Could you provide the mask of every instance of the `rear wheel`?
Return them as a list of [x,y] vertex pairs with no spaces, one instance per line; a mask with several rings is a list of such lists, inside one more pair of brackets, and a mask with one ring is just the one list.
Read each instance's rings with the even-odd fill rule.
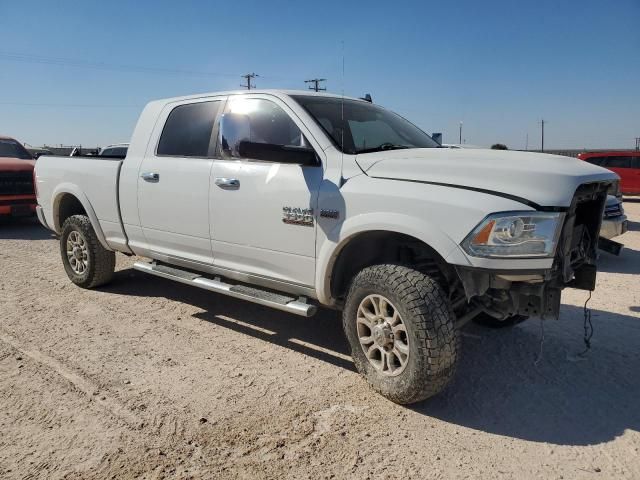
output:
[[60,239],[60,249],[64,268],[70,280],[75,284],[84,288],[94,288],[106,284],[112,279],[115,268],[115,253],[104,248],[99,241],[88,217],[83,215],[75,215],[70,217],[64,222]]
[[454,315],[446,295],[439,284],[429,276],[404,266],[394,265],[379,265],[364,269],[354,279],[349,290],[343,314],[343,326],[350,345],[354,362],[357,369],[366,379],[373,389],[396,403],[407,404],[420,401],[439,393],[453,377],[457,359],[458,338],[454,325]]

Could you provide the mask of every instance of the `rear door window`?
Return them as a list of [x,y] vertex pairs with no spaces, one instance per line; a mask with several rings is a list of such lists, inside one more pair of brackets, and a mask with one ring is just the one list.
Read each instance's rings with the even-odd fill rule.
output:
[[211,144],[213,127],[221,102],[219,101],[209,101],[178,106],[173,109],[167,119],[158,144],[157,155],[162,156],[197,157],[210,157],[213,153]]

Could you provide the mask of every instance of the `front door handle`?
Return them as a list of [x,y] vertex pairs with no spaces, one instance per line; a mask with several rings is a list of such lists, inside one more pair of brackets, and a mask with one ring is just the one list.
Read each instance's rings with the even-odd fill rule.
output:
[[238,179],[217,177],[219,178],[215,178],[215,184],[221,188],[227,190],[236,190],[240,188],[240,182]]
[[145,172],[140,175],[142,179],[148,182],[155,183],[159,182],[159,175],[158,173],[150,172]]

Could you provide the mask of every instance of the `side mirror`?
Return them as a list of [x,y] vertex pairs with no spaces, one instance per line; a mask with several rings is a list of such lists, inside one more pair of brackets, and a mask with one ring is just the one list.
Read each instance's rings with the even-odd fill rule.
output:
[[306,165],[313,165],[317,163],[317,158],[315,152],[312,148],[306,147],[268,144],[245,141],[239,142],[238,152],[240,157],[282,163],[286,163]]
[[36,152],[33,154],[33,158],[36,160],[41,156],[43,155],[43,152]]
[[431,134],[432,139],[440,145],[442,145],[442,133],[435,133],[435,132]]

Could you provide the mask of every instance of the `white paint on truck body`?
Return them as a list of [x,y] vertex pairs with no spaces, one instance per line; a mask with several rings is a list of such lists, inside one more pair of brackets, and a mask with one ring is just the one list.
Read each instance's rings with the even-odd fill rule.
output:
[[[568,208],[577,187],[583,183],[616,180],[611,172],[572,158],[509,151],[431,148],[387,151],[354,155],[342,153],[323,129],[291,95],[315,95],[309,92],[255,91],[217,93],[155,101],[147,104],[134,130],[125,160],[91,158],[40,157],[37,163],[38,201],[47,224],[59,233],[61,225],[56,220],[56,202],[63,193],[76,195],[86,209],[98,234],[108,248],[206,271],[207,266],[282,282],[290,290],[310,291],[322,304],[333,304],[330,286],[332,268],[341,249],[358,234],[380,230],[406,234],[427,244],[451,265],[500,270],[535,270],[551,268],[553,258],[526,258],[496,259],[472,257],[459,244],[489,213],[513,211],[533,211],[539,207]],[[175,106],[204,101],[225,101],[240,94],[250,99],[267,99],[282,108],[307,139],[320,161],[317,167],[239,159],[158,157],[155,151],[167,117]],[[314,210],[312,226],[283,222],[283,206]],[[239,190],[226,190],[216,185],[216,179],[229,177],[240,180]],[[140,177],[147,172],[159,173],[158,183],[149,183]],[[321,215],[321,211],[337,211],[337,218]]]

